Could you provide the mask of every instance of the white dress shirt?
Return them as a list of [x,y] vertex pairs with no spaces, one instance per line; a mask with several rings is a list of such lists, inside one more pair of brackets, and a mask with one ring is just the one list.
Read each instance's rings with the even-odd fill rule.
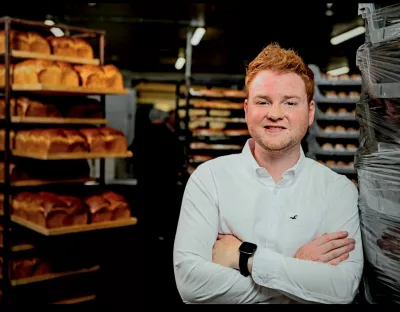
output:
[[[363,257],[358,208],[358,190],[350,180],[313,160],[305,157],[303,150],[297,164],[286,171],[281,181],[276,184],[266,170],[258,165],[251,152],[254,142],[250,138],[241,153],[220,157],[204,163],[198,167],[190,177],[184,193],[174,246],[173,261],[177,287],[184,302],[189,303],[290,303],[305,302],[328,303],[352,303],[361,279],[363,267]],[[350,237],[355,238],[356,244],[348,259],[336,266],[293,258],[297,250],[317,236],[334,231],[348,231]],[[224,267],[212,262],[212,249],[218,234],[233,234],[241,240],[255,243],[259,246],[254,256],[251,276],[243,277],[238,270]]]

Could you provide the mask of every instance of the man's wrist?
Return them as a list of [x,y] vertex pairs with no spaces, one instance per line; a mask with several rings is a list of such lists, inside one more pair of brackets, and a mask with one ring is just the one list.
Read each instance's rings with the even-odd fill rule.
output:
[[254,256],[255,255],[251,256],[248,260],[248,265],[247,263],[248,270],[251,274],[252,272],[253,260]]

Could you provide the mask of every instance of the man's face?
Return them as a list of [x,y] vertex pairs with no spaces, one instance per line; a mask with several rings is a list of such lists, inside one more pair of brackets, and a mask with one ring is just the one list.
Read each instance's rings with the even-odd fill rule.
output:
[[246,120],[250,134],[258,144],[264,149],[268,151],[285,151],[299,144],[305,135],[309,126],[313,123],[315,108],[314,102],[308,103],[304,80],[300,76],[294,73],[283,73],[281,74],[267,70],[259,72],[249,86],[248,91],[248,98],[245,102],[244,108]]

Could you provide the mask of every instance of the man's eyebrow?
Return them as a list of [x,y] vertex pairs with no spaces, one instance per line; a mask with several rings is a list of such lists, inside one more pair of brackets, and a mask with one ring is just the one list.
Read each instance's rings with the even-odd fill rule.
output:
[[287,96],[282,97],[285,99],[294,98],[295,98],[300,100],[301,98],[299,96],[295,95],[289,95]]
[[[283,96],[284,101],[285,100],[291,98],[295,98],[301,100],[301,97],[300,97],[296,95],[286,95],[288,96]],[[270,99],[267,95],[257,95],[254,97],[258,98],[262,98],[267,100],[271,100]]]

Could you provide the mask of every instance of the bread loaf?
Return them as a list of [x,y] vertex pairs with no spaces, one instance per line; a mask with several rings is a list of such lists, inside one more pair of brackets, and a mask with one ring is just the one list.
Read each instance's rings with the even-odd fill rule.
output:
[[243,109],[244,104],[242,103],[218,102],[220,101],[201,101],[193,103],[193,107],[198,108],[225,109]]
[[88,59],[92,59],[94,58],[93,54],[93,50],[90,44],[85,40],[80,38],[66,37],[59,37],[51,36],[47,38],[52,50],[52,54],[60,56],[72,57]]
[[192,93],[197,94],[199,94],[197,95],[208,97],[223,97],[224,95],[222,90],[214,89],[216,90],[206,89],[200,89],[202,90],[197,90]]
[[127,151],[127,141],[124,135],[121,131],[112,128],[106,127],[99,128],[88,128],[79,130],[85,139],[88,144],[90,152],[99,152],[122,153]]
[[79,76],[68,63],[60,62],[56,62],[45,60],[26,60],[15,65],[13,72],[13,84],[33,84],[56,85],[71,87],[79,87]]
[[[30,180],[40,180],[44,181],[49,180],[65,180],[85,178],[86,179],[90,177],[90,167],[88,161],[84,159],[68,160],[49,160],[45,162],[33,159],[24,159],[16,164],[14,163],[10,164],[10,178],[11,182]],[[4,181],[4,162],[0,162],[0,181]]]
[[27,97],[18,97],[17,100],[17,108],[16,115],[23,117],[62,117],[61,113],[55,104],[48,103],[44,103],[37,100],[31,99]]
[[333,160],[328,160],[325,162],[328,167],[335,166],[336,164],[337,163]]
[[87,98],[82,103],[80,99],[75,105],[75,103],[71,105],[65,105],[69,107],[66,110],[65,117],[70,118],[104,118],[103,112],[102,111],[102,107],[98,101],[93,99]]
[[[52,53],[49,44],[44,37],[39,34],[35,32],[22,32],[11,30],[10,34],[11,40],[11,49],[14,50],[39,53],[48,54]],[[0,53],[5,53],[5,31],[0,31]]]
[[120,195],[113,192],[104,192],[103,194],[99,195],[90,196],[84,199],[84,201],[89,208],[89,212],[91,217],[91,222],[95,223],[115,220],[126,219],[130,218],[131,214],[131,209],[128,203],[123,196]]
[[49,262],[44,260],[37,257],[30,257],[32,258],[21,259],[17,259],[12,261],[12,279],[20,279],[35,276],[43,275],[51,272],[51,267]]
[[45,192],[36,193],[22,192],[15,196],[12,202],[13,214],[37,224],[46,228],[57,228],[66,226],[87,224],[88,220],[87,210],[83,202],[79,198],[71,196],[59,196],[53,193]]
[[35,129],[31,130],[26,130],[18,131],[15,137],[15,149],[19,151],[43,154],[70,153],[75,152],[89,152],[88,145],[84,137],[77,130],[69,129]]
[[[16,99],[14,98],[10,99],[10,116],[31,117],[61,117],[61,113],[55,105],[45,103],[22,96]],[[5,102],[4,98],[0,98],[0,116],[5,116]]]
[[249,135],[249,133],[248,129],[227,129],[229,130],[224,130],[224,133],[229,136],[245,136]]
[[124,135],[121,131],[107,127],[102,128],[86,128],[78,130],[58,128],[25,130],[18,131],[15,136],[14,145],[16,150],[29,153],[50,154],[65,153],[84,152],[103,153],[101,152],[118,153],[122,153],[127,151],[127,141]]
[[90,65],[74,65],[74,70],[79,74],[83,87],[96,88],[104,88],[119,89],[123,89],[123,78],[121,73],[115,66],[111,65],[100,66]]
[[225,97],[240,98],[246,98],[247,94],[246,95],[246,91],[240,90],[225,90],[222,92]]

